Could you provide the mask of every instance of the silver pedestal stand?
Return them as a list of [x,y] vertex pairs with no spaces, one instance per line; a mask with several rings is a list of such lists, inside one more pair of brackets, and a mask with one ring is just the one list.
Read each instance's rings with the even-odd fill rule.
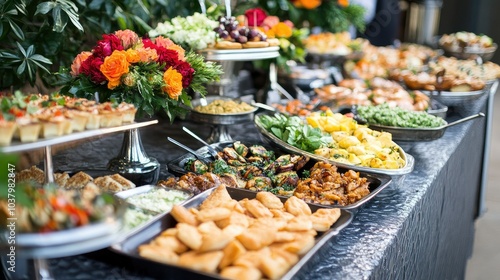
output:
[[160,171],[160,163],[154,158],[148,157],[143,147],[140,135],[139,130],[136,128],[124,132],[124,137],[121,149],[119,155],[108,162],[108,170],[116,172],[135,183],[138,186],[151,184],[155,184],[157,183]]

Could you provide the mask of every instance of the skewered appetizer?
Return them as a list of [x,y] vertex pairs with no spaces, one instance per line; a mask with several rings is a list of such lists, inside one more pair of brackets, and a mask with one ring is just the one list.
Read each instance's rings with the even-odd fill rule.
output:
[[18,139],[22,142],[31,142],[36,141],[40,138],[44,138],[55,137],[85,130],[86,129],[97,129],[103,127],[108,127],[117,126],[134,121],[136,110],[133,104],[122,103],[118,104],[107,102],[100,104],[86,99],[63,96],[57,94],[47,95],[36,94],[24,95],[17,91],[14,95],[1,97],[0,102],[1,106],[0,115],[0,133],[0,145],[10,145],[12,139]]

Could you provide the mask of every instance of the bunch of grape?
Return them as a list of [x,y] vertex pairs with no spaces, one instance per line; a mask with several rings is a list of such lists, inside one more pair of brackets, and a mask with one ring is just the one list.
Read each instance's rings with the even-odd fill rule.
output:
[[249,41],[267,41],[267,36],[263,33],[258,30],[253,28],[249,28],[245,26],[239,26],[236,18],[232,16],[228,18],[224,16],[220,16],[218,19],[219,23],[218,27],[214,28],[214,30],[218,35],[220,39],[237,42],[244,44]]

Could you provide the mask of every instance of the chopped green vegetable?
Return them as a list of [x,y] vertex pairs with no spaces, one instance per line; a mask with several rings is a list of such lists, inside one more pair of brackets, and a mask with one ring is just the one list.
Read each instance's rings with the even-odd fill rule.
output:
[[445,124],[444,120],[442,118],[431,115],[425,112],[409,111],[396,107],[392,108],[385,104],[374,106],[361,106],[357,107],[357,115],[368,123],[388,126],[410,128],[430,128],[439,127]]

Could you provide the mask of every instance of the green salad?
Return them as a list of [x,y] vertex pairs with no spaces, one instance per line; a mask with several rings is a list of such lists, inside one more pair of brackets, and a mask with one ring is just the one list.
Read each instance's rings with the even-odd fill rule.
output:
[[442,118],[431,115],[426,112],[404,110],[398,107],[390,108],[387,103],[375,106],[359,106],[356,108],[358,117],[370,124],[374,124],[397,127],[410,128],[432,128],[439,127],[445,124],[445,122]]

